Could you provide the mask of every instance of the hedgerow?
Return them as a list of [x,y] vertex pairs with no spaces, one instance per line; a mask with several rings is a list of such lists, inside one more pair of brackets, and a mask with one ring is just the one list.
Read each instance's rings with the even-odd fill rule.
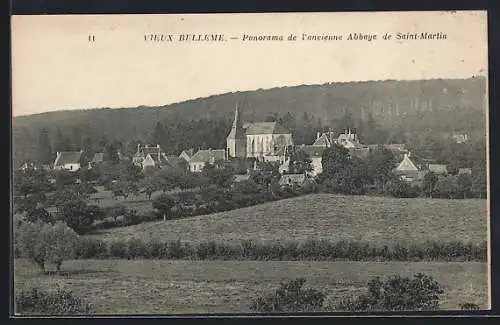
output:
[[109,242],[83,237],[76,248],[76,257],[82,259],[105,259],[109,258],[124,259],[182,259],[215,260],[287,260],[334,261],[338,260],[361,261],[486,261],[487,253],[486,241],[480,244],[464,243],[460,241],[450,242],[444,242],[428,241],[421,244],[413,244],[397,243],[391,246],[385,245],[377,245],[364,242],[342,240],[335,242],[324,240],[309,240],[302,242],[293,241],[282,243],[275,242],[263,243],[258,243],[248,240],[244,240],[237,244],[214,242],[191,243],[174,240],[161,242],[156,239],[144,241],[138,239],[118,240]]

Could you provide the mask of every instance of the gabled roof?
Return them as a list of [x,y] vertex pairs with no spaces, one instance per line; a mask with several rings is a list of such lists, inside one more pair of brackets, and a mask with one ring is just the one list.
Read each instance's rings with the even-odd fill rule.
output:
[[191,158],[190,163],[193,162],[209,162],[212,160],[225,160],[225,155],[226,153],[224,149],[210,149],[206,150],[200,150],[194,154]]
[[396,168],[396,171],[418,171],[419,169],[417,167],[407,154],[405,154],[403,159]]
[[245,130],[246,135],[271,134],[288,134],[291,132],[287,130],[282,126],[282,125],[276,122],[258,122],[256,123],[246,123],[242,126]]
[[95,153],[92,159],[91,163],[98,163],[103,162],[104,158],[104,153]]
[[430,164],[429,163],[428,168],[429,171],[437,174],[448,173],[447,168],[447,166],[443,164]]
[[190,148],[192,149],[183,150],[180,155],[184,154],[183,153],[187,155],[190,159],[194,154],[194,149]]
[[331,144],[331,142],[328,133],[323,133],[313,144],[313,146],[329,147]]
[[59,152],[56,159],[54,163],[54,167],[59,166],[61,166],[67,164],[76,164],[80,163],[80,160],[82,153],[81,151],[74,151],[76,152],[70,151],[66,151],[62,152]]

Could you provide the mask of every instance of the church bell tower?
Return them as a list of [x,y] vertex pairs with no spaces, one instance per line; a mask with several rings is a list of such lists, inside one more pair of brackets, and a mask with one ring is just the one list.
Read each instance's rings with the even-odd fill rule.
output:
[[241,119],[240,112],[239,114],[238,104],[236,104],[234,119],[232,127],[230,132],[227,138],[227,149],[229,157],[238,158],[242,158],[246,157],[246,136]]

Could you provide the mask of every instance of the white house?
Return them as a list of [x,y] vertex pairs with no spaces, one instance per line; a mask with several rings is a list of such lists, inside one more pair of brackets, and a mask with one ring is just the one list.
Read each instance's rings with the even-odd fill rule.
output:
[[84,150],[74,151],[57,152],[56,157],[54,164],[54,169],[59,170],[78,171],[80,168],[80,161],[83,151]]
[[411,154],[410,152],[404,154],[404,156],[402,160],[394,170],[395,174],[401,178],[399,179],[409,182],[418,181],[422,179],[425,174],[425,172],[421,166],[417,163],[413,161],[416,159],[410,158]]
[[213,164],[218,161],[223,161],[227,160],[226,153],[226,149],[209,149],[207,150],[200,150],[193,155],[188,163],[189,163],[189,168],[191,172],[201,172],[207,163]]

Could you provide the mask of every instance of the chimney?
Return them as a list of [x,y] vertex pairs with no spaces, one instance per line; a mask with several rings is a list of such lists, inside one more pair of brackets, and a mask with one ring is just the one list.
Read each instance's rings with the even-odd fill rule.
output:
[[320,137],[320,132],[317,132],[317,136],[316,139],[317,141]]
[[156,146],[159,150],[160,146],[158,143]]

